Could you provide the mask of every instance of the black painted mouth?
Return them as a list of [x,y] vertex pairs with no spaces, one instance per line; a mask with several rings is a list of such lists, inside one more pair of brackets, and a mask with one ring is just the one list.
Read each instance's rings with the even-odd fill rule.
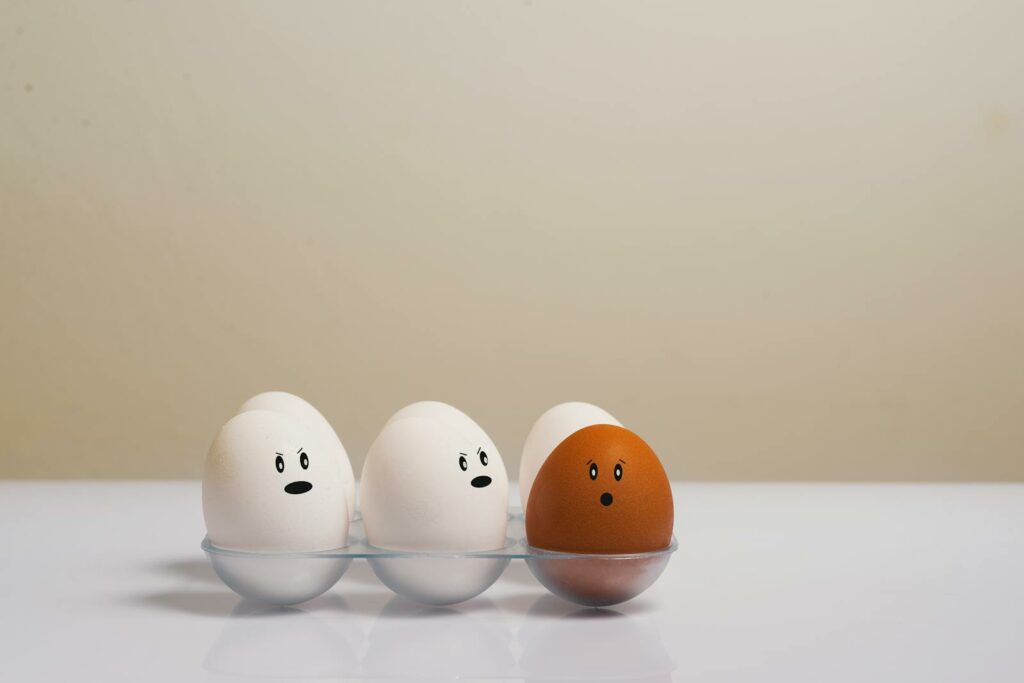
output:
[[613,497],[611,493],[605,492],[600,496],[600,501],[603,506],[610,506],[613,501]]
[[291,494],[302,494],[307,492],[312,489],[312,483],[305,481],[295,481],[288,484],[284,487],[285,492]]
[[476,488],[483,488],[488,486],[492,481],[491,477],[484,475],[479,476],[475,477],[471,480],[471,485]]

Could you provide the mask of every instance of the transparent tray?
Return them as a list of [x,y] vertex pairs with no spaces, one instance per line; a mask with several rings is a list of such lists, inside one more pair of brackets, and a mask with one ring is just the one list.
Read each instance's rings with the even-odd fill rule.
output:
[[366,559],[379,579],[396,594],[425,604],[446,605],[461,602],[481,594],[496,581],[514,558],[524,560],[532,573],[549,591],[569,601],[586,606],[606,606],[623,602],[637,596],[649,587],[661,574],[678,545],[675,536],[667,548],[651,552],[627,554],[588,554],[566,553],[533,548],[527,544],[522,512],[509,514],[507,545],[497,550],[460,553],[432,553],[389,550],[370,545],[366,539],[361,517],[358,512],[350,527],[349,546],[318,552],[269,554],[240,551],[216,547],[205,537],[201,545],[217,574],[228,587],[243,597],[274,605],[288,605],[307,601],[327,591],[337,583],[354,559]]

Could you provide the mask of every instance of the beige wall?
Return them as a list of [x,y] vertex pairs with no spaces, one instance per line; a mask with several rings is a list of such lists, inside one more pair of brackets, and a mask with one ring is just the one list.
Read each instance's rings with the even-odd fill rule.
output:
[[0,477],[194,477],[216,428],[248,394],[272,388],[296,391],[319,406],[336,425],[357,466],[389,413],[414,399],[441,398],[465,409],[492,433],[513,473],[531,421],[554,402],[576,398],[601,404],[652,442],[676,477],[758,479],[1023,479],[1024,463],[1024,3],[989,0],[710,2],[304,2],[124,3],[4,2],[0,11]]

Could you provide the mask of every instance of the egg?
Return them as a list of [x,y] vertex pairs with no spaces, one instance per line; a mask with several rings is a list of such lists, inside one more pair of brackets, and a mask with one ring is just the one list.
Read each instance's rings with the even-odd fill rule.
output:
[[634,433],[620,426],[598,424],[578,430],[558,444],[541,467],[531,489],[525,519],[528,544],[536,548],[573,553],[612,554],[641,553],[666,549],[671,543],[674,513],[670,483],[660,460],[644,440]]
[[506,541],[508,482],[503,462],[488,440],[474,439],[445,420],[408,416],[388,421],[369,449],[361,476],[362,515],[368,542],[377,547],[404,551],[455,552],[491,550],[503,547]]
[[496,581],[510,561],[509,555],[471,555],[479,551],[499,550],[506,547],[508,480],[502,459],[489,438],[456,408],[414,404],[389,420],[369,449],[361,476],[361,494],[363,522],[368,543],[378,548],[417,553],[405,556],[371,555],[367,558],[376,576],[395,593],[416,601],[436,605],[454,604],[478,595]]
[[306,552],[339,548],[347,545],[349,522],[343,470],[336,453],[324,447],[305,424],[277,411],[253,409],[235,415],[220,429],[209,450],[206,461],[202,489],[203,511],[210,542],[218,548],[270,553]]
[[237,413],[260,409],[281,413],[301,423],[319,443],[323,456],[338,459],[348,515],[351,520],[354,516],[356,493],[353,470],[347,453],[338,435],[325,417],[312,405],[298,396],[286,392],[273,391],[261,393],[250,398],[239,407]]
[[491,439],[481,427],[465,413],[451,405],[437,401],[419,401],[406,406],[398,411],[388,419],[388,423],[406,417],[421,417],[442,422],[460,432],[472,441],[478,442],[488,454],[497,455],[498,451]]
[[580,429],[595,424],[606,424],[622,426],[618,420],[600,407],[585,402],[568,402],[554,406],[541,415],[530,430],[523,447],[519,470],[520,496],[523,509],[527,508],[531,488],[539,470],[552,451],[567,437]]

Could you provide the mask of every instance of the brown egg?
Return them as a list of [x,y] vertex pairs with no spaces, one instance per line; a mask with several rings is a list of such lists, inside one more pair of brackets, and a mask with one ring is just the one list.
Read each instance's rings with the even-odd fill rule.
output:
[[531,489],[526,511],[526,530],[528,543],[533,547],[564,552],[604,554],[638,553],[664,549],[670,545],[674,518],[672,494],[668,478],[656,454],[639,436],[622,427],[602,424],[589,426],[574,433],[561,442],[544,462]]

